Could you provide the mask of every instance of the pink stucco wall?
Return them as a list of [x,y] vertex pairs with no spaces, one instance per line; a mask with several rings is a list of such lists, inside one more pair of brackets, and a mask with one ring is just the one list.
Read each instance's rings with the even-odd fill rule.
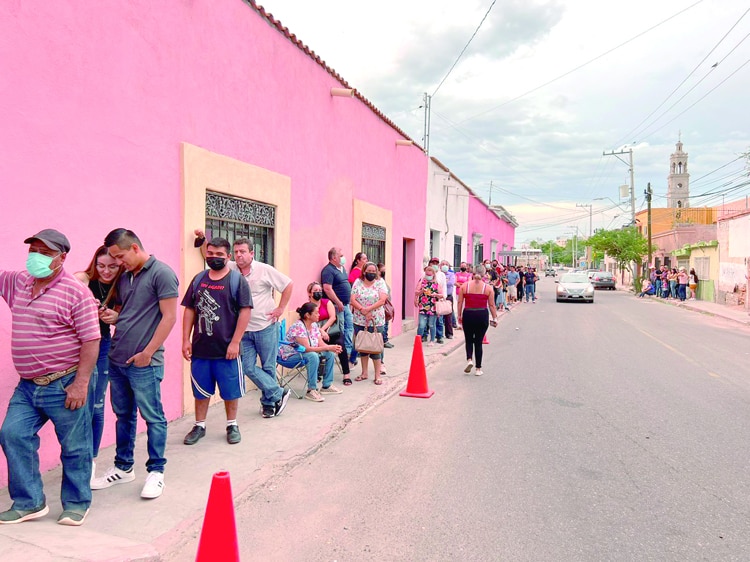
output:
[[[66,267],[73,272],[82,268],[110,229],[124,225],[139,234],[146,248],[180,272],[184,237],[181,213],[180,143],[184,141],[292,177],[292,247],[276,249],[291,252],[291,274],[296,283],[292,309],[305,300],[304,287],[318,275],[331,245],[342,246],[349,259],[358,250],[352,236],[352,199],[357,198],[393,210],[392,285],[399,288],[403,237],[416,240],[416,255],[422,255],[427,164],[424,154],[416,147],[395,147],[397,132],[357,99],[331,98],[329,90],[340,83],[241,0],[86,2],[71,0],[48,3],[11,1],[0,5],[0,114],[4,115],[0,143],[0,175],[4,182],[0,212],[0,237],[5,243],[0,269],[22,269],[26,256],[22,239],[41,228],[54,227],[66,233],[73,244]],[[164,404],[169,420],[182,415],[182,383],[179,333],[176,328],[167,342]],[[3,416],[17,376],[9,358],[10,322],[7,306],[0,304],[0,412]],[[42,469],[57,464],[58,449],[50,426],[42,430]],[[114,419],[110,411],[103,445],[112,443]],[[0,486],[7,480],[5,461],[0,458]],[[401,295],[395,294],[393,303],[399,311]]]
[[510,250],[514,246],[515,234],[515,228],[501,219],[478,199],[469,198],[468,238],[467,257],[469,261],[473,261],[473,237],[474,233],[482,234],[483,259],[491,259],[491,240],[498,240],[496,252],[503,251],[503,244],[507,244],[506,250]]

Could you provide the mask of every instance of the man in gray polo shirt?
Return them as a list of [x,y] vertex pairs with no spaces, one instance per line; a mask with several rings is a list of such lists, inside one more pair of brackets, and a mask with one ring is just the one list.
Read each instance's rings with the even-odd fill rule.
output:
[[126,271],[120,278],[117,287],[117,307],[102,315],[102,321],[117,325],[109,353],[110,365],[110,388],[113,411],[116,415],[116,451],[114,467],[92,482],[91,489],[101,489],[134,480],[134,450],[138,410],[146,423],[149,459],[146,464],[148,475],[140,496],[149,499],[159,497],[163,491],[167,424],[161,401],[160,384],[164,376],[163,357],[163,344],[175,323],[178,292],[178,280],[171,268],[145,252],[139,239],[132,231],[121,228],[109,233],[103,242],[110,254]]

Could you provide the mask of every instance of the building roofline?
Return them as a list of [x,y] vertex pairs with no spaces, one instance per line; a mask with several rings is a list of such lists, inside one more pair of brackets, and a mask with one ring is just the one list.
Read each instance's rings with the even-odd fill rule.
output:
[[344,87],[353,90],[353,96],[357,98],[369,108],[373,113],[405,139],[414,142],[414,145],[423,150],[425,150],[408,135],[371,102],[355,88],[354,88],[339,74],[332,68],[326,64],[324,60],[294,34],[270,13],[265,10],[256,0],[242,0],[262,17],[270,25],[286,37],[289,41],[295,45],[304,53],[321,67]]

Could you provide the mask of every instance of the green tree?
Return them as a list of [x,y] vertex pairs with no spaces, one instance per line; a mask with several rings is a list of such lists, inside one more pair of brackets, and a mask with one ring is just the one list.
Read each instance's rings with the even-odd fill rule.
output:
[[648,255],[648,240],[639,233],[635,226],[614,230],[600,230],[590,237],[588,242],[594,250],[602,252],[615,259],[620,269],[626,269],[631,272],[631,277],[634,281],[634,287],[636,291],[640,291],[641,281],[635,274],[632,264],[641,262],[644,256]]

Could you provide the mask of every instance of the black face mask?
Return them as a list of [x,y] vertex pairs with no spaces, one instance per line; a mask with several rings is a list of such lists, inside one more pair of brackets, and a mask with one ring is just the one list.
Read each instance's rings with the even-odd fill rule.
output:
[[377,275],[376,273],[369,272],[365,274],[365,278],[369,281],[373,281],[376,279]]
[[464,272],[468,269],[466,267],[462,267],[459,269],[463,272]]
[[210,257],[206,258],[207,265],[213,270],[218,271],[222,270],[226,264],[226,259],[218,257]]
[[385,278],[386,274],[386,272],[385,271],[381,271],[380,274],[381,278]]
[[317,291],[312,293],[312,298],[317,301],[317,300],[321,300],[323,296],[323,293]]

